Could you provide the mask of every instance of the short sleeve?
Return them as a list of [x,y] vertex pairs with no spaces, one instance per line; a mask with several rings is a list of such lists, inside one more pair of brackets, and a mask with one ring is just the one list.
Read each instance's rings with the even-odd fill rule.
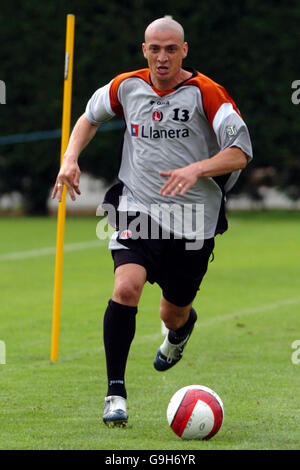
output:
[[249,162],[253,158],[251,141],[247,126],[242,117],[236,104],[224,87],[210,80],[205,80],[205,81],[201,89],[202,92],[203,106],[206,116],[216,136],[220,150],[234,146],[238,147],[246,154]]
[[92,96],[88,102],[86,107],[85,114],[86,112],[86,117],[90,123],[94,125],[98,125],[110,119],[115,116],[115,112],[112,110],[110,100],[110,93],[111,81],[110,83],[98,89]]
[[212,125],[214,131],[220,148],[222,150],[233,146],[238,147],[245,153],[249,162],[253,157],[251,141],[248,129],[246,124],[239,113],[234,108],[231,102],[224,102],[218,109],[213,120]]

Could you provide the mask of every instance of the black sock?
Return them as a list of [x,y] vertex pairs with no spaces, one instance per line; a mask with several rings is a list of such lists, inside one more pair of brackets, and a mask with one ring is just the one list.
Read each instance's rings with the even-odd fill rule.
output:
[[127,359],[131,343],[134,337],[136,320],[137,307],[126,306],[113,301],[109,300],[107,308],[104,316],[103,325],[103,332],[107,371],[108,387],[107,396],[114,395],[123,396],[126,400],[127,396],[125,385],[125,371]]
[[168,336],[168,340],[173,344],[178,344],[182,342],[192,331],[194,327],[194,325],[197,319],[197,315],[193,307],[190,311],[190,313],[189,317],[187,321],[183,326],[176,330],[169,330]]

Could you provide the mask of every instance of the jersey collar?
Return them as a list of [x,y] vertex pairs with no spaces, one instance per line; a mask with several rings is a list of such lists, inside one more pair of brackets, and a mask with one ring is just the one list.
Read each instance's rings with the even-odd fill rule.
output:
[[191,74],[191,76],[179,83],[173,88],[169,90],[166,90],[162,91],[157,89],[154,85],[151,79],[150,69],[149,72],[149,83],[155,92],[161,96],[163,96],[170,93],[175,90],[179,89],[180,87],[184,85],[189,81],[197,76],[198,74],[197,70],[192,67],[183,67],[184,70],[190,72]]

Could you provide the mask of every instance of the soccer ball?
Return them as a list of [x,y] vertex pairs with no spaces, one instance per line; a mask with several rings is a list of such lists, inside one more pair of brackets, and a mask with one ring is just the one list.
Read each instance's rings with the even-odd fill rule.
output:
[[199,385],[190,385],[180,389],[172,396],[167,409],[167,420],[172,430],[180,437],[187,440],[195,439],[200,440],[207,440],[214,436],[219,430],[223,422],[224,416],[224,407],[221,399],[213,390],[205,386]]

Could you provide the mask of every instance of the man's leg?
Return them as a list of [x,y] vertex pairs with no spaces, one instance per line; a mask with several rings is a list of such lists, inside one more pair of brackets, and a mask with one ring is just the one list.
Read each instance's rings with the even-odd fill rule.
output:
[[[116,268],[115,273],[115,280],[112,298],[109,302],[104,316],[103,329],[104,343],[106,358],[108,385],[106,401],[106,405],[103,418],[105,423],[109,425],[123,425],[127,421],[126,408],[126,401],[127,395],[125,385],[125,372],[127,360],[131,343],[134,337],[137,307],[146,279],[146,272],[145,268],[137,264],[125,264]],[[120,413],[120,407],[125,413]]]
[[192,302],[186,306],[177,306],[169,302],[162,296],[160,304],[160,316],[166,327],[169,331],[163,343],[160,347],[154,359],[154,366],[157,370],[162,371],[169,369],[179,361],[182,357],[184,349],[192,332],[197,319],[197,315],[195,311],[192,307]]
[[177,306],[165,299],[162,294],[160,302],[160,316],[166,327],[170,330],[176,330],[182,327],[187,321],[190,315],[190,311],[192,307],[192,302],[186,306],[180,307],[182,306]]
[[169,330],[164,342],[159,349],[154,360],[154,367],[161,371],[166,370],[173,366],[181,359],[185,347],[192,332],[197,319],[197,315],[192,305],[207,269],[209,258],[214,247],[214,238],[204,241],[202,249],[190,251],[186,249],[186,240],[176,240],[170,247],[165,264],[168,268],[167,274],[160,284],[163,293],[160,306],[160,316],[165,325]]

